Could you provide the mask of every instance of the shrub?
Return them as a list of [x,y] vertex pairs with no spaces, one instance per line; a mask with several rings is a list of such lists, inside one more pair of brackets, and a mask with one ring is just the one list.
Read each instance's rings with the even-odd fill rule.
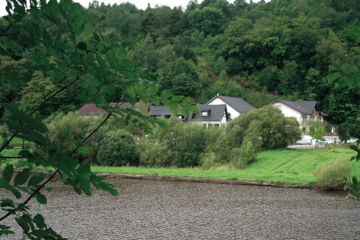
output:
[[[46,133],[46,137],[50,140],[51,143],[57,146],[62,149],[67,155],[71,155],[78,159],[89,159],[93,162],[96,162],[97,149],[96,145],[100,142],[103,132],[101,128],[91,139],[89,139],[89,143],[85,147],[86,151],[83,151],[74,155],[73,152],[76,147],[97,125],[101,119],[87,118],[80,115],[74,112],[69,112],[68,114],[58,113],[51,115],[45,122],[48,129]],[[39,148],[38,151],[42,151]]]
[[160,142],[157,141],[153,139],[147,138],[141,138],[137,146],[137,150],[139,157],[139,161],[140,165],[147,166],[160,166],[167,167],[172,165],[173,163],[173,158],[174,158],[173,154],[168,147],[166,141]]
[[225,129],[217,128],[209,128],[206,132],[206,147],[205,152],[211,151],[217,154],[217,162],[220,164],[225,164],[229,162],[231,157],[229,153],[231,150],[230,145],[227,138],[223,131]]
[[231,153],[232,157],[231,163],[235,168],[239,168],[241,169],[246,168],[248,164],[249,164],[256,161],[256,155],[258,150],[257,149],[256,144],[254,144],[250,141],[247,141],[242,144],[241,148],[234,148]]
[[208,152],[201,154],[200,159],[200,164],[203,169],[209,169],[216,166],[217,160],[217,155],[213,152]]
[[351,171],[351,163],[347,160],[342,158],[334,160],[321,164],[315,169],[314,174],[315,175],[317,184],[319,184],[322,188],[327,189],[334,189],[341,186],[345,184],[346,180],[349,176]]
[[168,147],[174,154],[174,164],[178,167],[184,167],[195,166],[199,165],[199,158],[205,147],[205,131],[204,127],[198,124],[193,124],[189,123],[185,124],[181,121],[177,120],[169,120],[167,128],[158,128],[155,132],[153,138],[160,142],[167,142]]
[[261,140],[260,149],[273,149],[283,147],[285,147],[299,139],[301,135],[301,131],[298,123],[295,118],[288,118],[283,115],[280,110],[272,106],[266,106],[259,109],[252,110],[247,114],[241,115],[236,119],[230,122],[227,131],[228,138],[232,147],[240,147],[246,137],[251,137],[256,131],[257,137]]
[[100,142],[98,156],[98,162],[100,165],[111,166],[138,165],[138,158],[136,152],[136,145],[133,136],[129,133],[123,130],[117,130],[115,131],[111,131],[107,133],[102,141]]

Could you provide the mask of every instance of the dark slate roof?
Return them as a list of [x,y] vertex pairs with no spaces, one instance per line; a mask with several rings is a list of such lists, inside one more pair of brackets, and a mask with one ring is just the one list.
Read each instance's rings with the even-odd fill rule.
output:
[[149,109],[149,115],[153,116],[157,116],[172,115],[170,108],[167,106],[150,106]]
[[[221,121],[225,114],[227,114],[226,106],[225,104],[219,105],[198,104],[197,104],[197,108],[199,109],[200,115],[194,114],[193,113],[192,120],[203,121]],[[204,111],[210,112],[208,116],[201,116],[201,112]]]
[[[191,112],[189,113],[189,117],[184,121],[193,121],[195,120],[200,121],[220,121],[223,117],[225,113],[227,113],[225,104],[221,105],[196,104],[198,105],[195,106],[199,109],[200,115],[195,114]],[[149,115],[154,116],[159,116],[172,115],[172,114],[169,107],[167,106],[150,106],[149,113]],[[201,111],[208,111],[210,115],[206,116],[201,116]]]
[[284,104],[296,110],[301,113],[306,114],[312,114],[314,110],[317,105],[317,102],[315,101],[291,101],[279,99],[273,102],[274,103],[279,102]]
[[[81,107],[77,112],[83,115],[88,115],[93,114],[95,115],[102,114],[104,115],[108,113],[103,109],[97,107],[95,103],[89,103],[91,104],[86,104]],[[123,109],[129,108],[133,108],[131,104],[126,102],[124,103],[115,103],[113,102],[109,104],[114,107],[114,106],[118,105],[116,106]]]
[[241,98],[237,97],[233,97],[217,95],[207,102],[207,104],[208,104],[214,100],[214,99],[219,98],[232,107],[240,113],[247,113],[251,110],[255,108],[254,107]]

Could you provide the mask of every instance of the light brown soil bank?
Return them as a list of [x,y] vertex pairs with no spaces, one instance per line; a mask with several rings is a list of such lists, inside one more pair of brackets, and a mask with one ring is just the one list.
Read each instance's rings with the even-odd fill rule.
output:
[[201,178],[180,177],[176,176],[170,176],[148,175],[140,175],[122,174],[118,174],[106,173],[97,175],[102,176],[108,178],[112,178],[133,179],[148,180],[171,181],[187,182],[208,183],[220,184],[241,185],[263,186],[272,187],[292,188],[311,189],[319,189],[319,187],[315,185],[289,185],[279,184],[264,182],[256,182],[237,180],[223,179]]

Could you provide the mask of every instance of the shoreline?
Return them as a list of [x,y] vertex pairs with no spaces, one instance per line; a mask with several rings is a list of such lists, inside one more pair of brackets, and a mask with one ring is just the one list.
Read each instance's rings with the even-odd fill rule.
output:
[[267,182],[259,182],[239,180],[224,179],[206,178],[183,177],[173,176],[146,175],[142,175],[122,174],[106,173],[96,174],[98,175],[107,178],[135,179],[140,180],[144,180],[167,181],[182,182],[205,183],[221,184],[238,185],[259,186],[270,187],[287,188],[310,189],[314,189],[319,190],[320,188],[316,185],[312,185],[292,184],[288,185],[284,184],[278,184]]

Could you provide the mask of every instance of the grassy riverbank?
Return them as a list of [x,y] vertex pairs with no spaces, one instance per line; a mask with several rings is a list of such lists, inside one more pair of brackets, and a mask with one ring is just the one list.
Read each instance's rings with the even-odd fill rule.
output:
[[[315,177],[313,173],[316,167],[321,163],[339,158],[349,159],[356,154],[355,152],[345,147],[329,147],[318,149],[286,149],[266,151],[259,153],[257,162],[249,165],[246,169],[233,169],[228,166],[223,166],[208,170],[204,170],[200,168],[160,168],[138,167],[116,167],[92,166],[92,170],[97,173],[129,174],[134,175],[147,175],[170,176],[180,177],[203,178],[234,180],[250,181],[262,183],[263,182],[288,185],[308,185],[315,184]],[[352,174],[360,178],[360,162],[352,161]],[[4,156],[15,156],[21,150],[15,149],[8,149],[4,151]]]
[[[245,169],[238,170],[230,168],[226,166],[208,170],[204,170],[200,168],[157,168],[135,167],[111,167],[93,166],[92,170],[97,173],[131,174],[136,175],[148,175],[171,176],[183,177],[202,178],[227,179],[260,182],[265,182],[289,185],[298,184],[315,184],[315,178],[313,172],[317,166],[321,163],[343,157],[349,159],[355,154],[354,151],[341,147],[331,148],[313,149],[289,149],[275,150],[262,152],[258,154],[258,162],[250,165]],[[360,162],[352,162],[352,175],[360,177]]]

